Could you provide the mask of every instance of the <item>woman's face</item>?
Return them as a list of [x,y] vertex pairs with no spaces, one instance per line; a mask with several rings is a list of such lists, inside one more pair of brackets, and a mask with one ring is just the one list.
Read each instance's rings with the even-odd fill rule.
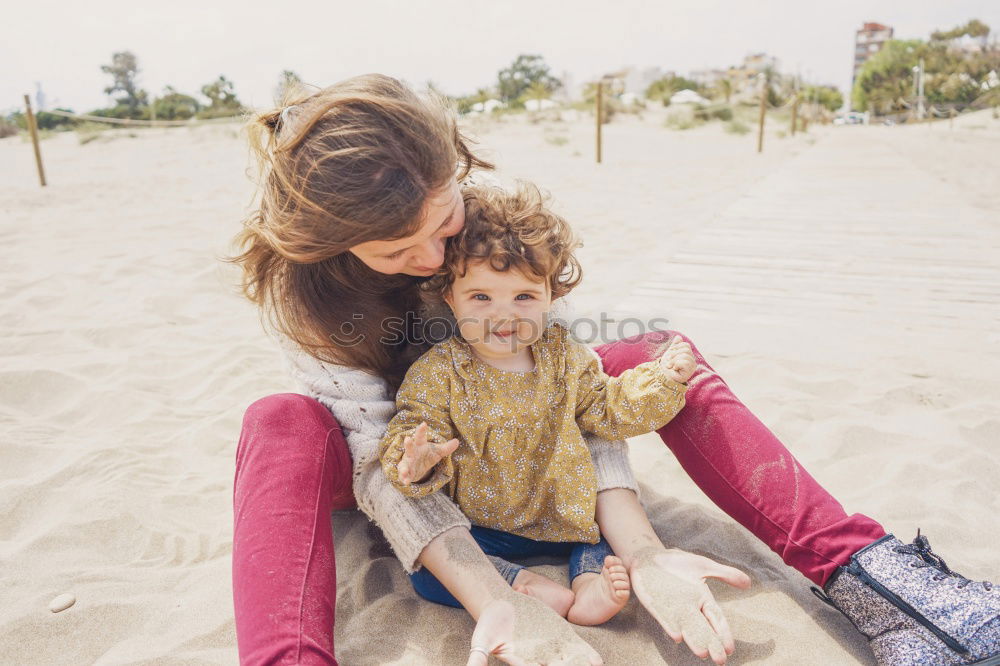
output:
[[456,234],[462,229],[465,219],[463,200],[457,181],[452,180],[450,184],[431,194],[425,202],[421,213],[422,223],[420,229],[412,236],[390,241],[368,241],[351,247],[350,251],[373,270],[386,274],[403,274],[421,277],[431,276],[444,262],[445,239]]

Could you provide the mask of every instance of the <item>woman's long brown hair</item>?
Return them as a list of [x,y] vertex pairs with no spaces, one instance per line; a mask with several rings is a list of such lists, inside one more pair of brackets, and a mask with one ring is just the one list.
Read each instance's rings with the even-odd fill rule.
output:
[[235,240],[241,252],[229,260],[243,267],[242,292],[261,308],[264,321],[318,359],[375,373],[396,388],[411,363],[427,346],[413,334],[387,336],[385,322],[417,312],[420,302],[417,286],[422,278],[377,273],[347,250],[370,240],[392,240],[409,236],[419,230],[424,200],[457,177],[460,181],[474,168],[489,169],[493,166],[475,157],[458,130],[454,114],[442,99],[419,95],[397,79],[373,74],[352,78],[311,94],[291,90],[282,108],[263,113],[249,124],[250,144],[260,169],[260,201]]

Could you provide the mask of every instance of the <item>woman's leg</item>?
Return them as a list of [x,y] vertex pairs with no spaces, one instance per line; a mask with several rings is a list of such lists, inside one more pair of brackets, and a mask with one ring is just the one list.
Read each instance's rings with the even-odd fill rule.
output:
[[336,665],[333,636],[336,578],[330,512],[355,506],[351,490],[352,466],[347,444],[338,423],[321,403],[308,397],[291,393],[268,396],[252,404],[246,411],[236,457],[232,570],[236,629],[241,664],[313,664]]
[[[689,339],[682,335],[692,346],[698,366],[688,383],[686,405],[676,417],[657,432],[692,479],[713,502],[748,529],[782,557],[784,561],[821,586],[839,566],[847,564],[852,554],[886,534],[877,522],[861,514],[847,515],[840,503],[812,478],[782,443],[736,397],[725,382],[711,367]],[[598,346],[594,349],[602,359],[605,372],[613,376],[655,357],[674,332],[653,332]]]

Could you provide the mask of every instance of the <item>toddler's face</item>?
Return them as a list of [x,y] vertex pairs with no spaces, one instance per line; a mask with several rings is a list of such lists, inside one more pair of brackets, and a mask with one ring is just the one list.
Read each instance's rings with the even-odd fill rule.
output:
[[468,265],[465,275],[455,280],[445,298],[456,318],[460,334],[482,358],[501,359],[515,356],[539,338],[547,325],[547,314],[551,305],[551,291],[547,281],[536,281],[515,268],[505,272],[496,271],[483,260]]

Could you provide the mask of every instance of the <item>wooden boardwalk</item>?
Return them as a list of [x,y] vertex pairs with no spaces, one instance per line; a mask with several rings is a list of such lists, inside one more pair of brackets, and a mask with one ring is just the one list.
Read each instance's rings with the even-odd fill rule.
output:
[[920,139],[910,128],[828,128],[816,143],[789,160],[676,248],[622,299],[614,315],[668,316],[673,328],[711,339],[733,351],[747,348],[734,342],[733,326],[748,334],[745,341],[757,346],[770,339],[779,348],[819,336],[825,343],[845,335],[857,342],[860,335],[885,349],[895,341],[917,346],[947,339],[985,351],[1000,350],[1000,220],[998,214],[972,205],[958,188],[918,168],[893,149],[893,141]]

